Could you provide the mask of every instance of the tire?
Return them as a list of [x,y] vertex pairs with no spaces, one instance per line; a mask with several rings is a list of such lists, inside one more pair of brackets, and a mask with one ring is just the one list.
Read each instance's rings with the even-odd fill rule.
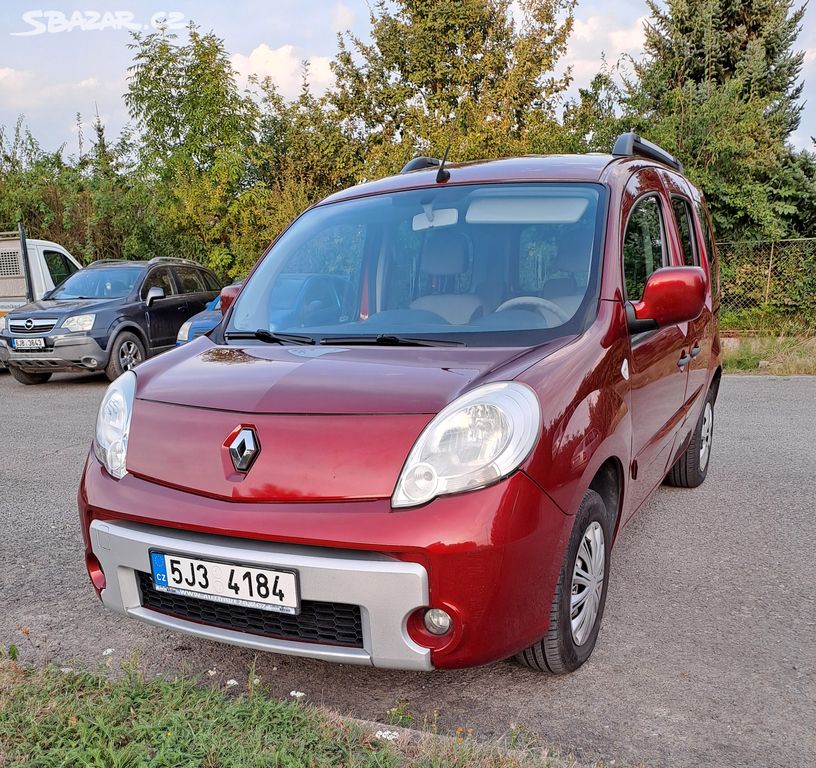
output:
[[126,371],[134,368],[146,359],[145,348],[140,338],[130,331],[124,331],[116,336],[111,346],[110,357],[105,372],[109,380],[113,381]]
[[[587,490],[577,513],[554,594],[550,612],[550,624],[546,637],[515,656],[519,662],[537,671],[553,674],[563,674],[575,671],[588,660],[595,646],[603,615],[607,592],[610,561],[611,533],[609,529],[608,511],[601,497],[595,491]],[[587,595],[576,607],[573,619],[572,598]],[[588,575],[588,584],[584,584],[584,572]]]
[[666,483],[671,486],[687,488],[693,488],[701,485],[706,478],[710,462],[714,425],[714,392],[709,389],[700,418],[687,448],[679,458],[666,477]]
[[14,365],[8,367],[11,374],[18,382],[27,385],[33,385],[46,383],[51,378],[52,374],[49,372],[38,373],[40,372],[30,372],[24,371]]

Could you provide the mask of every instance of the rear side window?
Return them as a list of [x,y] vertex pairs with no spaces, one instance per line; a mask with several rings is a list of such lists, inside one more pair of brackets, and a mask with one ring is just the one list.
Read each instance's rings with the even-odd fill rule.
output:
[[715,260],[715,247],[713,237],[708,218],[702,204],[697,204],[698,215],[703,235],[705,247],[708,257],[708,268],[711,285],[714,285],[716,279],[717,292],[720,288],[714,264]]
[[686,266],[694,266],[698,264],[696,242],[694,234],[693,220],[691,207],[688,201],[683,198],[674,196],[672,199],[672,207],[680,236],[680,240],[683,253],[683,261]]
[[200,274],[203,280],[208,291],[220,291],[220,286],[215,276],[208,272],[201,270]]
[[43,251],[46,264],[54,284],[56,286],[77,270],[74,264],[67,259],[65,255],[57,251],[49,250]]
[[178,267],[175,271],[179,284],[180,292],[185,294],[203,292],[207,290],[204,283],[200,272],[192,267]]
[[145,299],[150,288],[155,287],[163,288],[165,296],[170,296],[174,294],[175,290],[170,273],[169,269],[165,268],[160,268],[152,271],[147,277],[143,285],[141,293],[142,299]]
[[655,270],[665,265],[665,243],[663,222],[659,203],[657,197],[653,195],[638,201],[630,213],[624,238],[623,251],[623,268],[627,297],[628,301],[639,301],[642,297],[647,279]]

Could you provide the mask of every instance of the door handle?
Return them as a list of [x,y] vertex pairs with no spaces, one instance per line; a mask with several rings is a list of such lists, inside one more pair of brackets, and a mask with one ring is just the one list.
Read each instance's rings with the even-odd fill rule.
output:
[[690,355],[684,352],[678,360],[676,365],[681,368],[689,364],[691,357]]
[[700,354],[701,350],[699,343],[696,343],[692,348],[690,352],[691,359],[696,357]]

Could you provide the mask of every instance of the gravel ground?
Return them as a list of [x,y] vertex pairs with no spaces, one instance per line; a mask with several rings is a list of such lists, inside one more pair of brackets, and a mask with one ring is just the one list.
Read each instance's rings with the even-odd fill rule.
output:
[[[813,512],[816,471],[816,378],[726,377],[721,390],[712,467],[706,484],[694,491],[662,488],[627,528],[616,545],[604,626],[593,659],[574,675],[556,679],[539,676],[508,661],[473,670],[425,674],[378,671],[270,655],[258,656],[256,670],[273,695],[286,696],[296,688],[309,700],[361,718],[384,721],[399,701],[418,727],[436,722],[441,732],[472,728],[476,738],[499,738],[519,729],[527,738],[575,752],[580,761],[675,766],[812,766],[816,753],[816,529]],[[171,675],[184,671],[221,684],[230,678],[245,679],[254,654],[167,632],[107,613],[96,600],[85,573],[74,497],[105,381],[97,377],[59,375],[46,386],[24,387],[0,374],[0,646],[18,645],[22,660],[114,670],[135,652],[149,672]]]

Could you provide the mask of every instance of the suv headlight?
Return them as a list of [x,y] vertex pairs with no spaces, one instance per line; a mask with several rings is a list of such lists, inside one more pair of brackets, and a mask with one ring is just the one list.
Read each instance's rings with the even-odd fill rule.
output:
[[505,477],[518,468],[533,448],[541,426],[541,412],[538,398],[529,386],[515,382],[500,382],[481,386],[465,394],[444,408],[424,429],[411,451],[404,466],[392,497],[392,506],[396,508],[421,505],[438,496],[484,487]]
[[192,324],[192,320],[186,320],[182,325],[177,335],[177,342],[188,342],[189,340],[190,331]]
[[126,473],[127,446],[136,386],[136,374],[128,370],[110,384],[100,406],[97,419],[94,446],[96,456],[114,478],[121,479]]
[[80,315],[71,316],[63,320],[62,327],[72,332],[89,331],[93,326],[95,319],[95,314],[82,314]]

